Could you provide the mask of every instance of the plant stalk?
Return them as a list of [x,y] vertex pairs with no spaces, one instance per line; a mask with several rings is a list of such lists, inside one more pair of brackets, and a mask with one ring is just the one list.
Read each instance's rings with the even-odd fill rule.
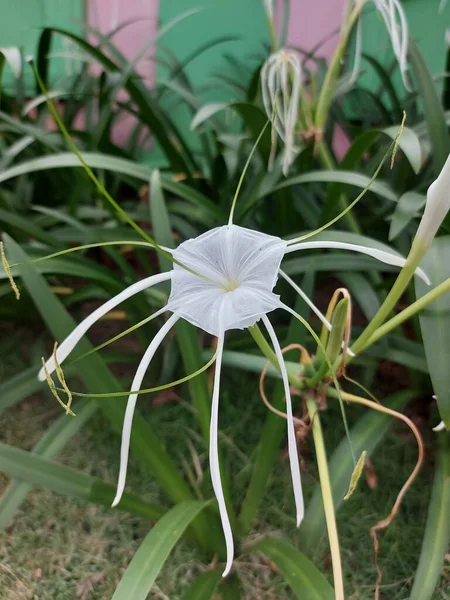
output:
[[351,346],[354,353],[356,354],[362,351],[367,345],[369,341],[376,331],[383,323],[394,308],[414,275],[416,269],[426,249],[419,243],[415,241],[407,258],[406,263],[397,278],[394,284],[380,308],[372,320],[364,330],[358,339]]
[[312,426],[312,430],[318,468],[322,496],[329,540],[332,562],[335,596],[335,600],[345,600],[341,557],[332,491],[327,460],[322,428],[316,401],[311,397],[306,396],[306,401],[309,415]]
[[[335,600],[345,600],[343,583],[342,566],[335,513],[323,434],[317,407],[315,400],[310,397],[306,397],[307,406],[312,425],[313,438],[315,447],[321,488],[331,553],[334,583],[335,587]],[[274,366],[279,370],[279,366],[277,358],[275,354],[263,335],[257,324],[249,328],[250,333],[263,353]],[[303,388],[304,384],[303,380],[296,379],[295,376],[288,374],[289,382],[294,386],[298,388]]]

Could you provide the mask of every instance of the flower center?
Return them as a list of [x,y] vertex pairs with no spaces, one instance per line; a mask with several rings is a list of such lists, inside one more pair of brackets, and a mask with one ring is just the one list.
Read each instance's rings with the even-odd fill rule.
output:
[[227,292],[231,292],[239,288],[240,284],[237,280],[228,280],[223,283],[221,287]]

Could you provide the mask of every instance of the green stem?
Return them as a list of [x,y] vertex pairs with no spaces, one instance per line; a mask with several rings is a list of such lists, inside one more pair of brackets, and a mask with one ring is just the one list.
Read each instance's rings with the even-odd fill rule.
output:
[[374,317],[359,337],[351,347],[353,352],[357,353],[361,352],[375,332],[383,323],[394,308],[414,275],[416,269],[426,249],[416,239],[413,244],[404,266],[399,274],[395,283],[383,303]]
[[331,553],[333,572],[335,596],[335,600],[344,600],[344,589],[342,571],[342,566],[338,534],[335,513],[332,491],[324,441],[320,418],[316,402],[313,398],[307,396],[306,399],[309,417],[312,424],[312,430],[315,448],[325,515]]
[[428,293],[405,309],[376,330],[362,349],[366,349],[370,345],[371,345],[387,334],[393,329],[402,324],[402,323],[416,314],[428,305],[437,300],[443,294],[450,292],[450,278],[447,279]]
[[[321,488],[331,553],[335,591],[335,600],[345,600],[344,594],[342,568],[335,513],[325,447],[322,429],[315,399],[306,397],[309,416],[311,420]],[[257,324],[249,328],[250,333],[263,353],[274,366],[279,369],[278,361],[274,352],[266,340]],[[288,374],[289,382],[298,388],[304,387],[304,382]]]
[[342,26],[339,42],[335,52],[328,67],[324,81],[322,85],[317,105],[315,122],[317,130],[323,130],[325,126],[328,116],[330,107],[334,97],[337,81],[340,73],[344,55],[350,37],[351,31],[358,18],[364,3],[360,1],[352,11],[347,10],[345,20]]

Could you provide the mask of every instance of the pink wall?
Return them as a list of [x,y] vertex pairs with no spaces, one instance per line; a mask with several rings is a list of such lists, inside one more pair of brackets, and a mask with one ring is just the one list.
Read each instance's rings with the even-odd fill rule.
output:
[[[320,44],[315,54],[326,59],[330,59],[336,47],[339,34],[339,29],[344,9],[345,0],[290,0],[290,18],[287,45],[292,48],[298,48],[308,51],[315,49]],[[343,130],[336,127],[333,143],[333,148],[336,154],[340,159],[344,156],[349,146],[349,142]],[[310,62],[307,67],[312,68],[314,64]]]
[[321,41],[327,39],[317,52],[318,56],[330,58],[336,45],[341,21],[344,9],[344,0],[291,0],[290,5],[290,21],[288,31],[288,45],[291,47],[297,47],[307,51],[311,50]]
[[[159,0],[86,0],[88,7],[88,23],[105,34],[109,33],[119,25],[129,22],[113,37],[113,41],[118,48],[129,60],[133,60],[141,50],[157,32]],[[154,46],[143,58],[140,62],[137,69],[149,88],[154,84],[156,71],[154,58]],[[114,132],[114,141],[120,145],[126,142],[134,123],[133,117],[125,116]]]

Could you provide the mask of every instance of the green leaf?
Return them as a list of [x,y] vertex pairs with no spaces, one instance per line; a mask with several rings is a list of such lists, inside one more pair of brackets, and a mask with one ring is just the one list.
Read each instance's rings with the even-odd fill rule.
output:
[[[64,414],[56,421],[41,439],[33,448],[32,453],[42,456],[46,458],[51,458],[61,451],[68,442],[84,425],[98,409],[97,403],[92,401],[81,401],[74,407],[77,418],[69,418]],[[33,485],[24,481],[12,481],[8,486],[0,498],[0,530],[4,528],[12,518],[29,491]],[[33,368],[34,381],[37,381],[36,373],[38,372],[38,368]]]
[[[170,223],[169,216],[167,209],[161,184],[160,174],[158,170],[154,170],[150,179],[150,212],[152,224],[153,235],[158,244],[166,247],[173,248],[173,240]],[[172,268],[172,264],[170,260],[160,254],[158,257],[161,271],[168,271]]]
[[207,571],[195,579],[193,583],[192,583],[184,596],[184,600],[213,600],[216,588],[222,577],[222,569],[216,569]]
[[44,389],[45,385],[37,379],[37,374],[40,367],[34,366],[16,375],[4,382],[0,386],[0,413],[9,407],[19,402],[24,398],[33,394],[40,390]]
[[418,216],[426,201],[426,196],[413,191],[407,192],[401,196],[392,214],[389,235],[389,241],[393,240],[407,227],[411,220]]
[[324,576],[317,568],[307,557],[288,542],[280,539],[271,539],[267,538],[251,547],[255,550],[258,550],[264,553],[277,566],[294,593],[295,597],[301,600],[334,600],[334,593],[333,589]]
[[207,503],[198,501],[190,501],[181,503],[169,511],[153,528],[140,546],[127,568],[111,600],[145,600],[149,593],[158,575],[170,553],[187,528],[207,505]]
[[[388,136],[391,140],[395,140],[399,131],[400,125],[395,125],[384,129],[377,129],[365,131],[356,138],[347,152],[341,163],[341,169],[348,169],[353,168],[363,159],[364,155],[381,134]],[[419,137],[414,130],[404,126],[402,134],[398,140],[398,147],[403,151],[413,170],[417,174],[420,170],[422,162],[422,154]]]
[[[419,314],[419,318],[427,363],[440,414],[447,428],[450,428],[450,371],[448,361],[450,354],[450,337],[448,333],[450,329],[450,294],[444,294]],[[422,261],[421,265],[430,278],[432,286],[436,286],[450,277],[450,235],[436,238]],[[431,289],[424,283],[415,278],[416,295],[419,299]]]
[[[0,457],[1,471],[13,477],[41,487],[45,487],[53,491],[81,499],[85,501],[98,503],[110,507],[115,494],[115,486],[106,483],[99,479],[33,453],[0,443]],[[149,519],[157,519],[165,512],[165,508],[143,502],[139,497],[125,493],[118,507],[123,510],[127,510],[133,506],[133,513]]]
[[[370,456],[382,438],[386,430],[392,422],[392,417],[378,412],[368,411],[350,431],[350,435],[355,455],[359,455],[365,450],[368,456]],[[308,554],[312,554],[326,531],[326,524],[320,485],[317,483],[312,497],[308,504],[300,531],[300,538],[301,548]],[[348,440],[345,436],[329,460],[329,469],[335,510],[338,510],[348,489],[354,467],[353,459],[349,451]],[[401,409],[414,395],[413,391],[406,390],[393,395],[386,399],[383,404],[395,410]]]
[[[232,102],[230,103],[216,103],[203,106],[196,114],[191,124],[191,128],[194,129],[219,112],[227,108],[239,113],[251,134],[252,138],[256,140],[267,122],[267,117],[263,111],[255,105],[244,102]],[[262,137],[258,146],[258,150],[261,154],[264,160],[268,159],[271,149],[271,137],[270,130],[268,127]]]
[[363,55],[364,59],[370,63],[381,80],[391,101],[392,107],[395,112],[395,116],[397,121],[401,121],[402,117],[403,111],[401,104],[394,86],[391,80],[391,76],[386,70],[383,65],[374,58],[364,53]]
[[435,83],[415,42],[410,37],[408,47],[410,60],[418,93],[422,100],[430,140],[433,151],[432,156],[434,174],[437,178],[450,152],[450,138],[447,127],[443,108],[436,89]]
[[435,477],[432,490],[421,553],[410,596],[410,600],[431,600],[436,597],[434,593],[441,574],[450,541],[450,447],[448,434],[439,434],[438,460],[436,466]]
[[[51,169],[72,167],[77,168],[82,168],[78,159],[74,153],[65,152],[26,161],[0,172],[0,184],[21,175]],[[105,154],[90,152],[80,153],[88,166],[129,176],[147,182],[151,179],[152,169],[129,160]],[[165,189],[195,205],[199,206],[215,217],[222,218],[225,213],[204,195],[184,184],[175,181],[168,176],[161,176],[161,185]]]
[[30,237],[45,243],[51,246],[58,246],[59,244],[58,240],[52,235],[48,233],[40,227],[34,224],[30,219],[6,210],[0,208],[0,223],[2,223],[2,229],[4,229],[4,224],[14,228]]
[[[328,170],[326,171],[313,171],[306,173],[287,179],[273,189],[276,190],[291,186],[312,183],[339,183],[353,186],[364,189],[370,184],[371,177],[353,171],[335,170]],[[374,180],[370,186],[370,191],[390,201],[397,202],[398,198],[397,194],[392,189],[389,185],[379,180]]]
[[[141,118],[151,131],[153,136],[158,140],[171,163],[172,167],[176,172],[189,173],[189,168],[183,156],[179,151],[171,139],[170,133],[174,131],[172,124],[168,118],[161,110],[159,106],[155,103],[140,76],[136,73],[131,73],[124,86],[131,98],[139,108]],[[72,40],[83,50],[91,56],[108,71],[112,73],[122,73],[127,67],[122,68],[110,59],[97,48],[93,46],[86,40],[76,35],[64,30],[56,28],[48,28],[47,31],[56,32]]]
[[[131,442],[132,451],[144,462],[162,487],[175,503],[192,498],[189,487],[150,426],[136,410],[133,423],[133,434]],[[75,323],[62,304],[52,293],[44,278],[36,272],[31,264],[22,270],[22,282],[33,300],[55,339],[61,341],[74,329]],[[88,390],[94,393],[102,393],[106,390],[120,392],[121,387],[116,379],[108,369],[99,355],[94,354],[77,362],[78,372]],[[121,433],[126,401],[118,399],[100,403],[100,407],[105,417],[119,434]],[[28,257],[23,251],[9,236],[5,236],[5,246],[12,262],[28,262]],[[211,529],[204,520],[202,523],[194,524],[200,541],[207,546],[222,542],[211,535]],[[73,354],[74,358],[88,352],[93,347],[85,340],[81,340]]]

